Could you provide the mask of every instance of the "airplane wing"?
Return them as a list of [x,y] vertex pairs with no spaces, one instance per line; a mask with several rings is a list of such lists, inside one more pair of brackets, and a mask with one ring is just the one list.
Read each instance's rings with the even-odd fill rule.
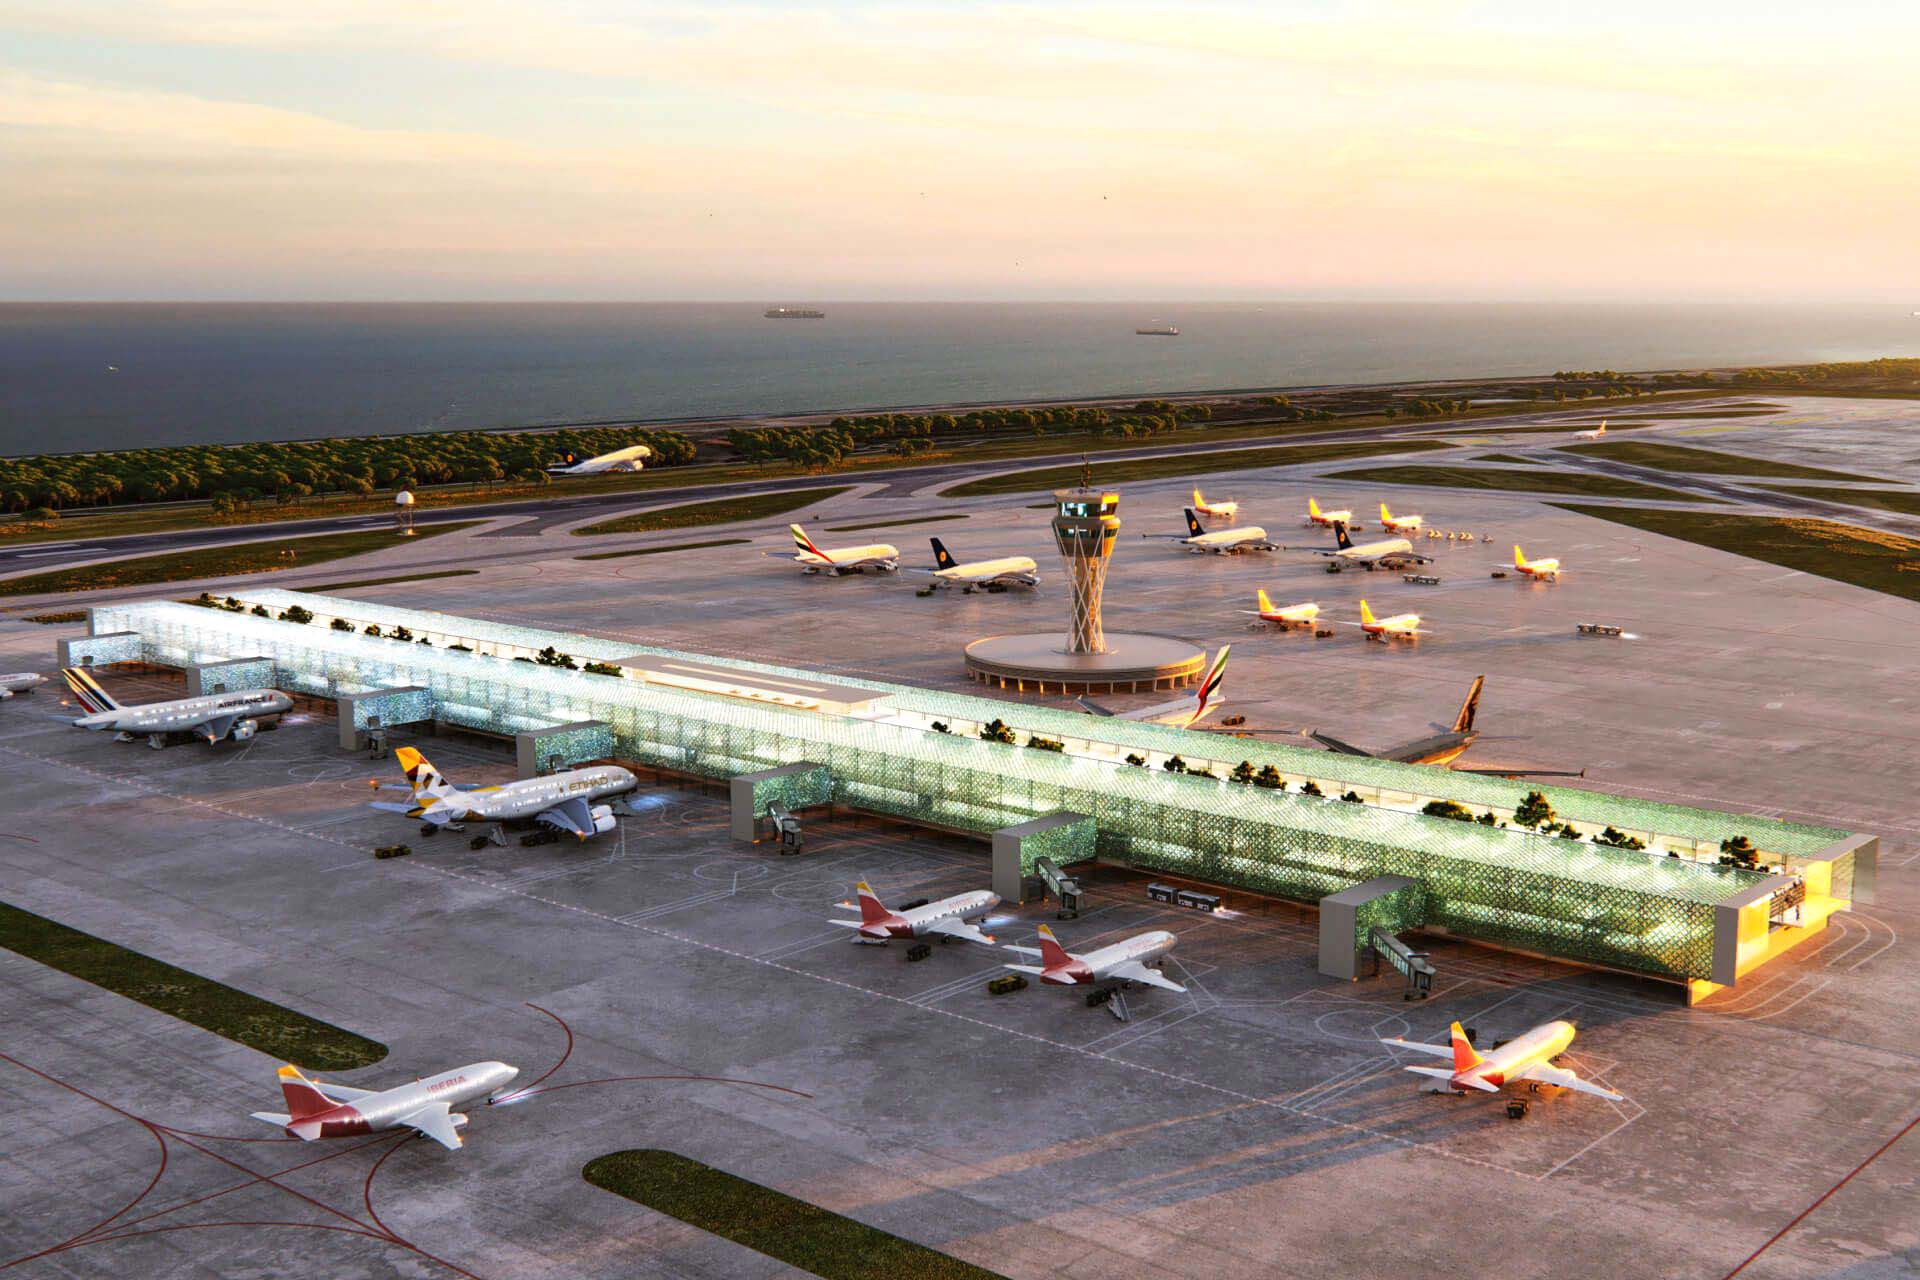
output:
[[12,690],[0,686],[0,700],[9,700],[15,696]]
[[1129,981],[1139,982],[1185,994],[1185,987],[1173,982],[1154,970],[1136,961],[1127,961],[1110,970],[1110,976]]
[[1454,1053],[1449,1045],[1442,1045],[1425,1042],[1416,1042],[1391,1038],[1381,1038],[1380,1043],[1432,1056],[1451,1059]]
[[1077,700],[1077,704],[1082,710],[1095,715],[1105,717],[1113,717],[1116,713],[1112,710],[1101,706],[1083,697]]
[[1583,778],[1586,771],[1539,769],[1522,766],[1500,767],[1496,766],[1462,766],[1454,765],[1454,771],[1464,773],[1488,776],[1516,778],[1521,777],[1564,777]]
[[940,934],[990,946],[995,945],[993,939],[976,926],[959,920],[947,920],[926,927],[926,932]]
[[414,812],[415,806],[409,803],[389,801],[374,801],[369,803],[369,807],[388,812],[410,815]]
[[595,832],[590,805],[584,797],[574,796],[536,815],[536,821],[545,825],[566,831],[583,840]]
[[1015,964],[1004,964],[1003,968],[1023,973],[1044,976],[1046,970],[1040,966]]
[[1002,948],[1020,955],[1039,956],[1043,954],[1039,949],[1010,944]]
[[1336,753],[1368,758],[1372,758],[1372,753],[1344,741],[1318,731],[1311,731],[1309,736]]
[[1457,1077],[1453,1069],[1449,1068],[1410,1066],[1403,1070],[1446,1081],[1453,1085],[1469,1087],[1483,1092],[1499,1093],[1498,1087],[1474,1076]]
[[227,715],[212,718],[197,726],[198,732],[206,736],[210,742],[220,742],[228,736],[239,717],[235,715]]
[[1514,1079],[1542,1083],[1586,1093],[1613,1101],[1624,1101],[1624,1096],[1583,1080],[1573,1071],[1543,1063],[1536,1063],[1515,1074]]
[[349,1103],[361,1098],[370,1096],[376,1091],[356,1088],[323,1081],[311,1081],[315,1088],[324,1095],[338,1102]]
[[450,1106],[446,1103],[432,1103],[399,1117],[397,1123],[413,1128],[423,1135],[434,1140],[450,1150],[460,1149],[463,1145],[456,1126],[450,1114]]

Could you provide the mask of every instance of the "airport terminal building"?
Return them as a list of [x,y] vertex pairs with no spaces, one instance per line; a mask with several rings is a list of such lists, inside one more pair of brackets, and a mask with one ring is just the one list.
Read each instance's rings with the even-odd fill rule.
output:
[[[1383,923],[1689,984],[1696,995],[1727,984],[1823,925],[1832,912],[1871,898],[1877,840],[1870,835],[1348,755],[978,697],[850,678],[322,595],[263,588],[238,590],[239,611],[165,601],[104,605],[92,610],[89,637],[62,643],[73,662],[145,661],[287,690],[340,701],[343,727],[430,721],[540,742],[539,769],[599,756],[704,778],[731,779],[805,761],[824,766],[835,805],[981,836],[1059,813],[1091,816],[1094,854],[1113,863],[1309,903],[1386,875],[1406,878]],[[1538,790],[1580,838],[1422,815],[1435,799],[1508,820],[1528,792]],[[1766,871],[1718,866],[1722,840],[1746,837]],[[1646,844],[1642,852],[1591,841],[1607,827]],[[1269,785],[1234,779],[1243,762]]]

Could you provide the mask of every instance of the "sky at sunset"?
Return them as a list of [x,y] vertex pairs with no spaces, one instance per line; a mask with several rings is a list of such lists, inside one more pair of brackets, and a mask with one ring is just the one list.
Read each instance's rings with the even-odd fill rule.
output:
[[655,4],[584,0],[135,0],[0,0],[0,298],[1122,299],[1171,298],[1894,300],[1920,307],[1920,5],[1908,3],[1399,3]]

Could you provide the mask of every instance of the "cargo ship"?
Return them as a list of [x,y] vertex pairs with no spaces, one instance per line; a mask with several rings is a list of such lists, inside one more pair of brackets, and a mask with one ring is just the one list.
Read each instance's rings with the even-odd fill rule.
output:
[[1179,327],[1172,325],[1150,325],[1136,328],[1135,333],[1140,336],[1179,336],[1180,332]]
[[776,319],[814,319],[825,318],[825,312],[817,309],[790,307],[771,307],[764,312],[765,318]]

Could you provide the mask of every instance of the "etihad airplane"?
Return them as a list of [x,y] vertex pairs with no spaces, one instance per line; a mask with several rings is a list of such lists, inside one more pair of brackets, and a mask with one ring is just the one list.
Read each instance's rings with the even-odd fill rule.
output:
[[545,469],[549,475],[582,475],[615,472],[640,472],[643,468],[643,461],[653,453],[647,445],[635,445],[581,461],[571,450],[563,454],[561,462]]
[[889,573],[898,571],[900,552],[891,544],[875,544],[855,547],[821,548],[815,545],[798,523],[789,525],[797,550],[794,560],[808,574],[828,572],[837,575],[860,572],[870,568]]
[[1460,766],[1453,763],[1481,737],[1475,723],[1485,679],[1484,675],[1475,678],[1452,724],[1437,733],[1378,751],[1371,751],[1317,730],[1309,730],[1308,735],[1332,751],[1342,754],[1406,763],[1452,767],[1459,772],[1504,777],[1540,776],[1583,777],[1584,771],[1537,769],[1524,767]]
[[1293,626],[1313,627],[1320,611],[1317,603],[1309,602],[1283,607],[1274,605],[1263,587],[1256,592],[1257,610],[1241,610],[1241,612],[1275,624],[1283,630]]
[[1360,599],[1359,604],[1360,621],[1358,625],[1368,638],[1384,642],[1396,637],[1412,640],[1427,633],[1420,628],[1421,616],[1412,612],[1394,615],[1381,619],[1374,617],[1366,599]]
[[1314,549],[1314,553],[1327,557],[1338,563],[1357,563],[1370,570],[1378,567],[1393,568],[1433,562],[1432,558],[1415,553],[1409,540],[1400,537],[1377,540],[1361,544],[1354,544],[1348,535],[1348,526],[1342,521],[1333,526],[1336,537],[1336,548],[1332,550]]
[[1353,522],[1351,510],[1342,510],[1327,512],[1320,509],[1315,499],[1311,495],[1308,499],[1307,524],[1328,527],[1338,524],[1345,524],[1356,529],[1360,527]]
[[1418,514],[1396,517],[1391,514],[1387,504],[1383,502],[1379,506],[1382,528],[1389,533],[1411,533],[1419,531],[1423,526],[1423,517]]
[[502,1092],[517,1076],[519,1069],[495,1060],[468,1065],[382,1091],[358,1089],[308,1078],[294,1065],[282,1065],[277,1074],[289,1113],[254,1112],[251,1117],[280,1127],[302,1141],[354,1136],[407,1127],[453,1151],[463,1146],[459,1131],[469,1120],[453,1107],[484,1097],[488,1106],[511,1095]]
[[1042,924],[1038,926],[1039,948],[1009,946],[1005,949],[1042,959],[1040,965],[1006,964],[1007,969],[1037,976],[1044,985],[1088,985],[1110,981],[1147,984],[1183,994],[1186,988],[1166,978],[1148,964],[1170,953],[1178,938],[1165,930],[1151,931],[1080,955],[1067,952],[1058,942],[1049,926]]
[[1514,547],[1514,560],[1512,568],[1524,576],[1549,581],[1556,581],[1561,571],[1560,561],[1556,558],[1529,561],[1517,543]]
[[213,744],[229,739],[243,742],[252,738],[263,721],[276,725],[279,717],[292,709],[292,698],[278,689],[252,689],[205,696],[123,706],[106,693],[92,674],[84,668],[66,668],[61,672],[71,692],[90,713],[72,720],[74,726],[94,731],[109,730],[116,734],[116,741],[134,741],[144,735],[152,748],[163,748],[171,734],[193,735]]
[[1193,509],[1205,516],[1223,518],[1231,522],[1237,518],[1238,505],[1237,501],[1206,502],[1200,490],[1196,487],[1192,491]]
[[22,693],[30,694],[39,686],[46,682],[45,676],[37,673],[0,674],[0,700],[5,700]]
[[[865,881],[856,885],[861,920],[831,920],[832,925],[857,930],[853,942],[884,943],[892,938],[911,939],[934,935],[942,939],[957,938],[985,945],[993,945],[996,940],[968,920],[975,917],[983,916],[1000,904],[1001,899],[990,891],[976,890],[900,911],[888,909]],[[840,908],[852,908],[855,904],[842,902]]]
[[1015,585],[1033,588],[1040,584],[1037,563],[1029,557],[1017,556],[972,562],[959,562],[945,547],[941,539],[930,538],[936,565],[933,570],[913,570],[933,576],[935,587],[948,588],[959,585],[965,594],[981,589],[997,593]]
[[1607,428],[1607,422],[1603,421],[1596,429],[1578,432],[1575,437],[1579,439],[1598,440],[1604,438]]
[[1267,540],[1265,530],[1258,526],[1236,527],[1210,531],[1204,529],[1194,509],[1182,508],[1188,530],[1187,535],[1169,534],[1143,534],[1142,538],[1178,541],[1196,554],[1235,554],[1246,551],[1274,551],[1279,547]]
[[1167,724],[1182,728],[1191,727],[1224,703],[1221,688],[1231,645],[1223,645],[1194,692],[1170,701],[1126,712],[1116,712],[1081,697],[1077,702],[1083,709],[1095,715],[1135,721]]
[[638,782],[629,770],[615,766],[596,766],[498,785],[462,789],[448,782],[418,750],[401,746],[394,753],[407,778],[406,785],[370,781],[375,790],[408,790],[413,798],[411,803],[373,801],[372,808],[404,814],[423,822],[423,834],[431,834],[449,823],[478,820],[503,822],[529,820],[548,828],[573,834],[581,841],[616,829],[617,821],[610,806],[594,802],[633,790]]
[[1385,1045],[1452,1060],[1451,1067],[1408,1066],[1405,1070],[1445,1082],[1434,1090],[1465,1093],[1468,1089],[1491,1093],[1520,1082],[1574,1090],[1614,1101],[1624,1101],[1624,1096],[1581,1079],[1573,1070],[1552,1066],[1551,1059],[1566,1051],[1577,1034],[1575,1025],[1558,1019],[1532,1029],[1483,1055],[1476,1051],[1458,1021],[1451,1024],[1449,1046],[1387,1038],[1380,1039]]

